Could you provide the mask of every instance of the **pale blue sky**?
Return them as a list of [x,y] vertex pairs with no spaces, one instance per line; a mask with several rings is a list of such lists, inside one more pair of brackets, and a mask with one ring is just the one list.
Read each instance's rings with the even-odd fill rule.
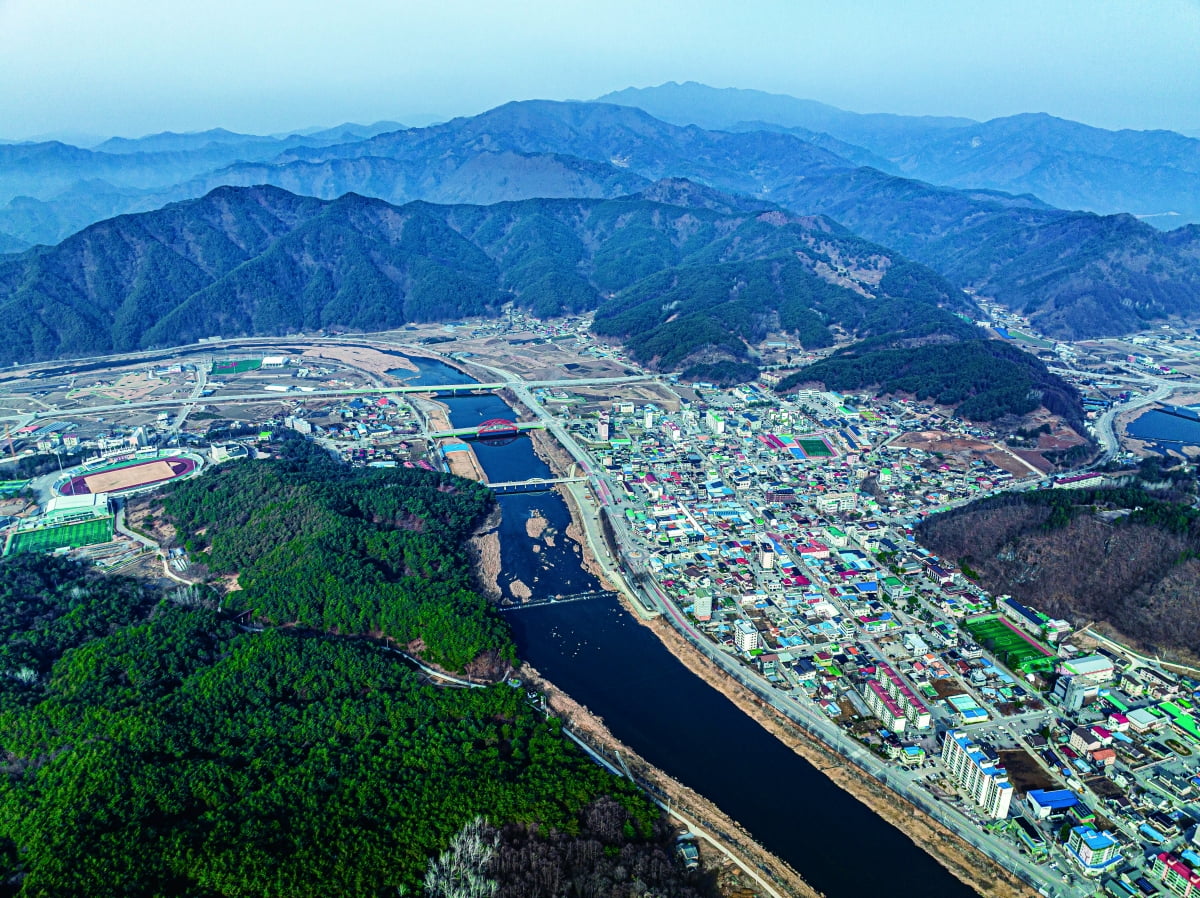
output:
[[1102,126],[1200,131],[1200,0],[839,0],[587,0],[429,0],[0,0],[0,138],[68,131],[133,136],[164,130],[195,130],[218,126],[259,133],[340,122],[472,114],[514,98],[590,98],[614,89],[686,80],[791,94],[855,110],[961,115],[982,119],[1025,111],[1042,111]]

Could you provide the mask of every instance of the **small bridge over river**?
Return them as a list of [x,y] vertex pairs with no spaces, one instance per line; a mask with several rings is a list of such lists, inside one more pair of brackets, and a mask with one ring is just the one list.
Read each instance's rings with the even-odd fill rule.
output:
[[489,483],[484,484],[490,489],[500,494],[548,491],[558,484],[584,482],[588,481],[586,477],[578,476],[564,476],[566,477],[543,478],[531,478],[526,480]]
[[429,432],[428,436],[434,439],[446,437],[458,437],[464,439],[496,440],[516,437],[522,432],[532,430],[545,429],[545,424],[540,422],[515,422],[505,419],[493,419],[476,426]]
[[576,594],[553,596],[531,600],[517,604],[496,606],[500,612],[514,612],[537,607],[612,598],[617,598],[617,593],[609,591],[596,591]]

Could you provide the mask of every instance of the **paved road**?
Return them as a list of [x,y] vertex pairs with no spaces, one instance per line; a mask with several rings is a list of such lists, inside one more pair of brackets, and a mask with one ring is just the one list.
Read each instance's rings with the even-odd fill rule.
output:
[[[285,392],[269,391],[214,395],[203,397],[204,404],[221,405],[249,402],[303,400],[385,394],[425,393],[442,390],[495,390],[514,386],[509,380],[491,383],[459,383],[417,386],[367,387],[332,390],[294,391]],[[153,399],[111,404],[28,412],[21,414],[0,416],[0,422],[17,422],[18,426],[24,426],[37,420],[82,417],[119,411],[183,406],[189,408],[195,405],[199,398],[190,396],[186,398]],[[523,384],[528,388],[554,388],[570,386],[611,385],[642,382],[654,379],[653,375],[627,376],[533,381]]]

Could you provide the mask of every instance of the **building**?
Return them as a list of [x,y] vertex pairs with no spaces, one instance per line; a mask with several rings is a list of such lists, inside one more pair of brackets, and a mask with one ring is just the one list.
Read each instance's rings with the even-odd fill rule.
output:
[[1096,830],[1089,826],[1076,826],[1071,829],[1067,845],[1067,852],[1087,876],[1095,876],[1110,868],[1122,863],[1123,859],[1118,852],[1118,844],[1115,838],[1107,832]]
[[1150,874],[1156,879],[1170,892],[1183,898],[1200,895],[1200,876],[1177,855],[1163,852],[1155,855],[1150,868]]
[[1110,683],[1114,679],[1115,673],[1113,662],[1104,655],[1095,654],[1081,656],[1062,663],[1061,668],[1064,674],[1087,679],[1093,683],[1100,684]]
[[972,742],[964,731],[955,730],[946,733],[944,738],[942,759],[959,784],[965,794],[972,798],[982,809],[986,815],[994,819],[1007,819],[1013,791],[1004,769],[996,757],[990,757],[981,746]]
[[760,637],[758,632],[751,623],[745,620],[737,620],[734,626],[735,647],[742,652],[749,652],[760,647]]
[[892,698],[878,680],[870,679],[866,683],[862,693],[866,704],[872,715],[880,721],[884,727],[898,734],[903,732],[907,724],[906,716],[899,702]]
[[707,590],[698,590],[695,595],[693,609],[693,615],[699,621],[707,621],[711,619],[712,609],[712,594]]
[[1047,819],[1053,816],[1060,816],[1080,802],[1075,793],[1069,790],[1054,790],[1030,789],[1026,796],[1026,802],[1031,816],[1035,819]]

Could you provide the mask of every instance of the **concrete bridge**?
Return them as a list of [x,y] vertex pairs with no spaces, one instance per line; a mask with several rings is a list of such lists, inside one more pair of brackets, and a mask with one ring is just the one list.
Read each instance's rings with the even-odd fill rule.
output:
[[520,481],[510,481],[484,484],[494,491],[501,493],[539,492],[548,490],[557,484],[586,482],[588,478],[580,476],[568,477],[544,478],[532,478]]
[[500,612],[511,612],[548,605],[561,604],[617,597],[617,593],[606,591],[592,592],[543,598],[511,605],[503,605],[497,607]]

